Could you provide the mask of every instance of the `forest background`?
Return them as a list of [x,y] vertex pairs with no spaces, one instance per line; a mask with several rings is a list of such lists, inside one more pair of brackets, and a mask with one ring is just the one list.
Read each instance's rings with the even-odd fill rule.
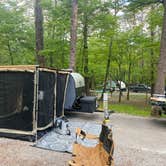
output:
[[[88,85],[90,89],[95,89],[103,84],[106,76],[108,80],[122,80],[128,85],[130,84],[143,83],[151,86],[153,91],[157,70],[157,66],[160,54],[160,43],[161,39],[164,10],[162,3],[156,0],[147,0],[147,4],[140,0],[131,1],[117,0],[78,0],[77,27],[76,57],[75,70],[80,73],[88,79]],[[0,65],[34,64],[38,64],[38,61],[36,57],[35,20],[35,3],[31,0],[0,0]],[[70,37],[71,27],[72,5],[73,1],[69,0],[37,0],[42,10],[43,20],[43,46],[39,53],[44,57],[45,66],[61,69],[69,68],[70,54]]]

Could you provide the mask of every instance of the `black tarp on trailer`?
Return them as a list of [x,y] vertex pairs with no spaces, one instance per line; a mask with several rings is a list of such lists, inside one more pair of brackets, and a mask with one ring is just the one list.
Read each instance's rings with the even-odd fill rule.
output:
[[32,140],[34,140],[38,130],[43,130],[47,128],[52,126],[54,121],[55,107],[56,99],[55,101],[56,87],[56,72],[52,70],[36,67],[38,66],[1,66],[0,69],[0,135],[3,136]]

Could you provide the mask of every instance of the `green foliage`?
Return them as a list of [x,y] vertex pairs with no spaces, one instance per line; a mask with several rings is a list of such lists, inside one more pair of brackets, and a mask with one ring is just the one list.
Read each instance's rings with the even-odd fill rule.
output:
[[69,47],[70,19],[70,11],[71,9],[70,2],[66,0],[64,1],[58,1],[58,3],[56,3],[52,1],[42,1],[42,5],[44,12],[45,17],[44,28],[45,32],[44,37],[44,42],[45,46],[43,52],[42,50],[42,54],[46,56],[47,62],[47,66],[51,66],[57,68],[67,68],[68,66],[69,52]]
[[[161,29],[162,24],[163,8],[160,4],[160,0],[132,0],[128,1],[120,0],[113,1],[89,0],[81,0],[77,2],[79,7],[78,16],[77,47],[76,67],[77,71],[84,74],[83,67],[84,67],[83,50],[83,27],[86,15],[88,26],[88,54],[89,60],[88,64],[89,72],[89,76],[95,85],[103,84],[106,69],[107,59],[109,51],[109,43],[111,38],[113,42],[110,72],[110,76],[115,80],[120,79],[128,84],[129,80],[128,76],[129,70],[129,65],[131,65],[131,83],[145,83],[150,85],[152,81],[150,75],[151,62],[153,59],[154,65],[154,70],[155,72],[159,53]],[[33,10],[30,8],[33,4],[24,0],[4,0],[0,5],[0,64],[35,64],[35,45],[34,22]],[[42,53],[46,58],[48,66],[59,68],[68,68],[70,47],[70,30],[71,22],[70,18],[71,14],[71,1],[67,0],[62,1],[60,0],[42,0],[42,4],[44,17],[44,49]],[[154,32],[154,37],[152,41],[151,33],[152,29]],[[151,54],[152,49],[154,53],[153,58]],[[29,9],[30,14],[26,13]],[[144,9],[143,6],[147,6]]]
[[[0,50],[1,50],[0,54],[3,58],[2,59],[1,64],[18,64],[23,63],[21,64],[28,63],[32,63],[34,60],[32,56],[34,48],[33,44],[32,44],[34,41],[33,37],[34,35],[33,30],[27,23],[27,21],[23,15],[25,9],[21,8],[16,10],[16,3],[15,3],[11,1],[10,3],[6,4],[0,6],[0,19],[1,17],[0,24]],[[24,56],[27,55],[29,56]]]
[[162,3],[162,0],[145,0],[147,1],[143,0],[127,0],[128,4],[129,2],[128,9],[131,10],[139,10],[143,8],[144,7],[146,7],[152,4],[161,3]]

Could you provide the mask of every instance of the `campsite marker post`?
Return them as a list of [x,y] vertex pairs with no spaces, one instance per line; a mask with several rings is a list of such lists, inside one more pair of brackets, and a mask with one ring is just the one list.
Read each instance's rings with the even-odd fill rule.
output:
[[103,98],[103,102],[104,116],[104,121],[105,123],[109,121],[109,117],[108,106],[108,93],[104,93]]

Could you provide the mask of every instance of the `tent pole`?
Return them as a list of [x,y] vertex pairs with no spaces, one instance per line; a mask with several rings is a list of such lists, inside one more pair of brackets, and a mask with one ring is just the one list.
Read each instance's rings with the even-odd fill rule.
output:
[[39,87],[39,70],[37,66],[36,71],[36,122],[35,120],[36,124],[36,140],[37,142],[37,137],[38,123],[38,107],[39,109],[38,105],[38,101]]
[[53,117],[54,115],[53,120],[53,124],[54,126],[54,122],[56,118],[56,103],[57,91],[56,93],[57,85],[57,70],[55,73],[55,79],[54,92],[54,113]]
[[33,129],[35,132],[35,143],[37,140],[37,122],[38,116],[37,118],[38,114],[38,89],[39,75],[38,67],[36,65],[36,68],[34,74],[34,98],[33,113]]

